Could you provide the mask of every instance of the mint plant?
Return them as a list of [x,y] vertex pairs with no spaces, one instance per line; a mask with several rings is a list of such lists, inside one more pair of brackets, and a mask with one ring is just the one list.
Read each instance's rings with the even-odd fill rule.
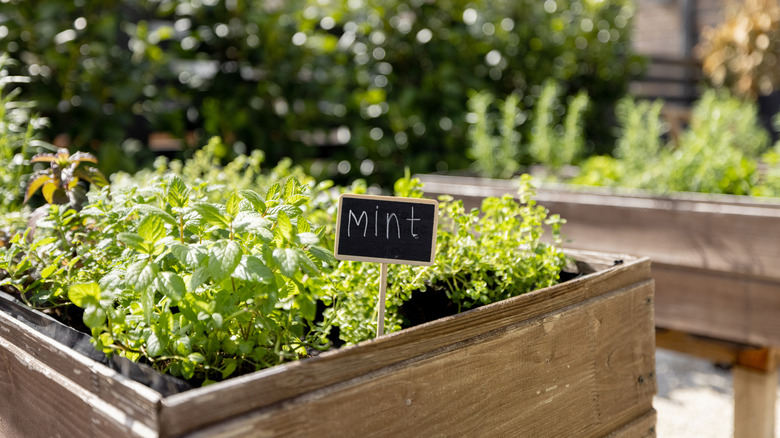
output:
[[[316,321],[319,293],[307,285],[308,279],[318,277],[332,260],[332,254],[320,246],[318,233],[303,216],[300,206],[308,200],[300,183],[292,177],[283,184],[273,184],[262,196],[251,189],[230,193],[223,204],[200,201],[180,177],[174,176],[165,181],[148,196],[130,196],[132,202],[119,207],[125,213],[123,230],[117,234],[121,253],[97,280],[71,285],[67,294],[73,303],[84,309],[84,322],[91,329],[97,347],[106,352],[116,352],[134,360],[144,360],[160,370],[205,384],[308,355],[327,346],[326,323]],[[86,209],[85,214],[94,215],[99,209]]]

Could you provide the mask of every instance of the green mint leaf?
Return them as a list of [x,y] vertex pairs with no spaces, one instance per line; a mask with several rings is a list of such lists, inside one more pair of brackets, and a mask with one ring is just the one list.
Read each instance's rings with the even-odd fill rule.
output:
[[130,248],[138,252],[146,254],[147,250],[144,239],[140,236],[138,234],[126,232],[118,233],[117,238],[123,243]]
[[239,206],[240,206],[241,197],[236,193],[232,193],[229,198],[226,205],[226,210],[227,214],[234,218],[236,217],[240,210]]
[[294,195],[296,194],[296,189],[300,186],[300,182],[294,177],[289,177],[285,182],[285,184],[282,190],[282,199],[286,201],[290,199]]
[[296,235],[296,241],[302,245],[315,245],[319,243],[319,237],[317,234],[310,232],[301,232]]
[[105,310],[100,307],[97,303],[88,303],[84,309],[83,321],[87,327],[91,328],[96,328],[101,326],[105,323],[106,319],[106,315]]
[[29,251],[33,251],[38,248],[49,244],[54,242],[58,240],[58,237],[50,236],[52,237],[48,237],[41,239],[37,240],[30,245],[29,250]]
[[177,221],[172,215],[165,211],[155,206],[147,204],[136,204],[129,210],[128,215],[136,212],[144,216],[155,216],[164,221],[172,225],[176,225]]
[[235,278],[249,282],[265,284],[267,285],[272,283],[274,279],[274,274],[272,270],[264,264],[259,258],[252,256],[244,256],[232,275]]
[[151,332],[146,340],[146,352],[150,357],[160,356],[165,353],[165,349],[163,343],[155,332]]
[[157,274],[158,268],[156,264],[147,260],[140,260],[129,265],[126,271],[125,279],[127,284],[132,287],[137,291],[143,291],[151,285]]
[[297,222],[297,233],[305,233],[312,232],[312,228],[310,224],[307,220],[301,219],[300,218]]
[[174,341],[174,349],[176,353],[184,357],[188,356],[191,352],[191,339],[187,336],[182,336]]
[[243,198],[251,203],[254,207],[257,212],[262,214],[265,213],[267,207],[266,206],[265,201],[260,195],[255,192],[251,190],[242,190],[238,192]]
[[201,265],[202,261],[207,258],[207,254],[205,250],[199,246],[184,244],[176,242],[176,243],[171,244],[171,252],[177,260],[185,266],[191,269],[194,269]]
[[223,324],[223,316],[219,313],[212,313],[211,317],[217,329],[221,329]]
[[161,272],[155,280],[157,289],[159,290],[171,299],[175,305],[182,300],[186,291],[186,287],[184,282],[178,274],[171,272]]
[[204,222],[221,227],[225,229],[229,229],[231,221],[225,216],[218,206],[206,203],[198,203],[192,208],[200,215]]
[[138,235],[146,242],[154,244],[161,239],[166,236],[167,233],[162,219],[156,215],[147,215],[142,220],[138,228]]
[[[221,369],[222,379],[227,379],[236,370],[238,363],[238,361],[234,359],[229,359],[225,361],[227,362],[222,370]],[[239,342],[239,346],[241,345]],[[243,354],[247,354],[249,353],[245,353]]]
[[70,286],[68,290],[68,299],[78,307],[83,308],[90,303],[98,303],[100,299],[100,288],[97,283],[91,282],[92,283],[75,284]]
[[195,363],[188,359],[180,362],[181,366],[181,374],[184,379],[191,379],[194,377],[195,369]]
[[262,233],[266,231],[270,232],[273,225],[271,221],[262,216],[261,214],[256,212],[243,211],[238,213],[233,222],[233,229],[237,232],[249,232],[255,234]]
[[273,259],[277,264],[282,274],[289,278],[294,277],[298,270],[299,265],[301,261],[297,252],[289,248],[276,248],[273,252]]
[[195,269],[190,279],[190,290],[195,291],[198,287],[207,282],[210,276],[208,265],[204,266],[201,266]]
[[267,190],[265,199],[268,200],[272,200],[278,198],[281,194],[281,187],[279,183],[274,183]]
[[210,249],[209,256],[208,271],[214,282],[219,282],[231,275],[240,262],[242,255],[242,251],[240,245],[234,241],[219,241]]
[[305,204],[309,199],[309,197],[305,195],[300,194],[296,194],[286,198],[286,202],[289,204],[296,206],[296,207]]
[[288,215],[281,211],[278,214],[277,223],[277,227],[276,229],[281,237],[286,241],[291,241],[293,238],[293,226],[291,221]]
[[42,279],[46,279],[49,277],[57,270],[58,266],[57,264],[52,264],[47,266],[42,269],[40,274]]
[[302,210],[294,205],[284,204],[268,209],[268,216],[272,218],[278,217],[278,213],[282,212],[291,218],[297,217],[302,214]]
[[304,251],[298,248],[294,248],[293,250],[297,255],[299,262],[299,266],[303,269],[305,273],[312,277],[316,277],[319,276],[319,270],[315,264],[309,258]]
[[308,253],[317,260],[321,261],[331,266],[335,266],[338,262],[332,252],[318,246],[310,246],[307,250]]
[[190,190],[184,182],[179,176],[173,176],[170,180],[167,188],[166,197],[166,202],[172,206],[178,208],[183,208],[187,206],[189,202],[189,198]]

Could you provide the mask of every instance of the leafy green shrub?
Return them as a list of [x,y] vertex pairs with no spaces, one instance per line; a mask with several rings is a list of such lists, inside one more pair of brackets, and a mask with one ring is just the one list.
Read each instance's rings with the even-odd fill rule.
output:
[[36,139],[40,129],[47,122],[33,114],[32,104],[19,101],[19,95],[22,89],[18,86],[27,82],[29,78],[22,76],[14,76],[9,73],[8,66],[11,62],[6,55],[1,55],[0,60],[0,213],[5,214],[21,209],[24,198],[24,182],[31,169],[29,159],[36,147]]
[[770,144],[767,132],[761,127],[754,104],[737,99],[725,93],[710,90],[695,104],[690,125],[680,137],[678,144],[662,144],[663,127],[658,117],[662,103],[636,102],[629,97],[620,103],[618,115],[622,130],[615,151],[615,159],[604,157],[593,157],[583,164],[581,174],[573,179],[571,183],[619,186],[645,189],[656,192],[685,191],[735,194],[739,195],[750,194],[758,182],[757,160]]
[[[49,139],[63,133],[98,156],[103,170],[114,170],[148,155],[127,137],[146,139],[149,130],[166,131],[197,144],[217,134],[233,147],[218,152],[221,160],[250,149],[262,149],[270,163],[286,156],[307,167],[314,160],[326,161],[311,168],[324,178],[364,176],[385,184],[394,181],[407,166],[416,172],[467,166],[463,148],[468,90],[485,90],[502,97],[518,91],[526,108],[534,105],[547,78],[566,85],[561,94],[569,96],[585,90],[593,102],[589,120],[603,120],[641,65],[630,49],[630,30],[634,9],[632,1],[549,0],[495,1],[482,0],[346,2],[290,1],[286,2],[114,1],[83,0],[76,2],[11,0],[0,4],[1,30],[0,49],[19,61],[18,70],[34,78],[23,98],[37,101],[42,114],[51,118]],[[588,138],[593,142],[606,135],[602,123],[585,123]]]
[[88,150],[98,156],[102,168],[111,171],[121,168],[134,169],[133,160],[127,160],[120,146],[127,137],[134,136],[146,137],[143,132],[135,132],[145,105],[149,109],[149,99],[154,96],[155,71],[150,63],[133,55],[128,48],[128,34],[122,30],[127,21],[138,19],[140,2],[116,0],[101,1],[89,0],[72,2],[11,0],[0,3],[0,50],[18,63],[12,69],[13,74],[28,76],[31,80],[23,89],[19,99],[35,103],[36,111],[49,120],[44,139],[61,147],[77,146]]
[[534,108],[532,121],[531,136],[528,151],[532,163],[547,165],[555,171],[565,165],[575,164],[584,152],[585,144],[583,133],[583,114],[589,104],[589,97],[584,92],[580,92],[570,100],[566,110],[566,114],[562,124],[556,115],[559,103],[558,93],[560,87],[551,81],[546,81],[543,87],[541,95]]
[[[560,227],[564,221],[555,214],[548,217],[546,208],[536,205],[530,177],[526,176],[519,179],[519,202],[509,195],[499,198],[486,198],[480,208],[466,212],[461,201],[444,198],[440,204],[440,226],[438,231],[436,260],[434,266],[418,267],[391,264],[388,268],[387,307],[385,318],[385,330],[391,332],[422,321],[410,304],[415,299],[434,300],[437,304],[436,316],[442,316],[525,293],[532,290],[555,284],[566,261],[564,253],[558,248]],[[327,295],[340,297],[340,305],[325,313],[332,319],[343,342],[354,343],[371,338],[375,332],[379,271],[379,264],[342,261],[329,276],[331,281],[324,284]],[[396,195],[418,197],[423,194],[416,180],[401,179],[396,186]],[[554,245],[542,241],[543,225],[549,225]]]
[[493,135],[496,123],[488,109],[495,99],[490,93],[480,92],[470,96],[468,106],[474,118],[469,127],[469,154],[474,160],[475,170],[482,176],[494,178],[510,178],[519,168],[518,159],[521,134],[516,129],[520,121],[519,98],[515,95],[511,95],[504,101],[498,103],[500,107],[500,119],[498,135]]
[[[521,107],[518,95],[511,95],[503,101],[497,101],[493,95],[487,92],[473,93],[469,99],[470,118],[469,123],[469,156],[474,159],[474,168],[482,176],[496,178],[509,178],[524,165],[535,164],[543,165],[554,172],[566,165],[576,164],[582,157],[586,148],[583,127],[585,115],[589,102],[589,97],[583,91],[569,99],[567,108],[560,103],[560,87],[552,81],[546,81],[530,116]],[[526,141],[520,132],[525,124],[530,125]],[[494,119],[501,119],[499,123]]]

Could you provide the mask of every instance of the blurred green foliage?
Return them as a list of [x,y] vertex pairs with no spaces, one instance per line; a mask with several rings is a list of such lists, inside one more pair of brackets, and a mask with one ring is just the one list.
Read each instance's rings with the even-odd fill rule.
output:
[[[474,159],[473,168],[480,176],[492,178],[508,178],[518,171],[526,171],[536,164],[532,173],[560,173],[563,166],[578,165],[586,150],[583,119],[589,105],[589,96],[583,91],[569,97],[566,105],[559,99],[560,88],[552,79],[543,83],[540,96],[532,109],[521,108],[519,97],[514,93],[502,101],[487,92],[472,93],[469,99],[469,157]],[[529,133],[522,136],[521,131]]]
[[146,0],[8,0],[0,4],[0,49],[19,61],[19,71],[34,78],[22,96],[36,102],[42,114],[50,119],[49,138],[66,133],[73,145],[96,153],[105,171],[128,167],[153,155],[128,137],[146,141],[149,132],[166,131],[196,147],[217,134],[230,146],[219,152],[223,159],[254,149],[262,149],[270,162],[288,156],[323,178],[363,176],[380,183],[394,181],[407,166],[415,173],[468,167],[465,149],[468,92],[475,89],[501,96],[517,93],[524,107],[533,107],[547,78],[562,84],[563,96],[585,91],[592,101],[585,125],[590,153],[601,144],[610,145],[607,128],[615,101],[624,94],[629,77],[640,72],[643,63],[630,52],[631,23],[634,11],[631,0],[460,0],[290,1]]
[[30,158],[41,145],[37,140],[39,130],[45,125],[46,121],[33,113],[30,103],[19,101],[20,86],[28,82],[29,78],[22,76],[16,76],[9,74],[9,66],[13,63],[3,54],[0,58],[0,123],[0,215],[4,215],[20,210],[23,204],[25,183],[31,171]]
[[[638,102],[631,98],[624,98],[617,106],[620,132],[614,156],[593,156],[583,163],[581,173],[570,182],[577,184],[615,186],[645,189],[657,193],[681,191],[743,195],[778,196],[773,187],[774,163],[768,159],[776,155],[770,147],[769,134],[760,124],[756,103],[732,97],[724,90],[707,90],[693,106],[690,125],[676,138],[664,139],[665,127],[660,118],[662,102]],[[759,172],[759,161],[765,161],[769,171]]]

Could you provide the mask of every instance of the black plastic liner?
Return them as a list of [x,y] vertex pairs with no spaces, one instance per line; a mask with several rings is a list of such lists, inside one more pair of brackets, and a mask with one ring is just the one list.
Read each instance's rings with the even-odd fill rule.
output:
[[0,292],[0,310],[8,314],[42,334],[93,360],[102,364],[129,378],[155,390],[166,396],[192,389],[191,385],[185,381],[168,375],[162,374],[147,365],[133,362],[116,354],[109,357],[94,348],[90,341],[91,337],[68,326],[47,315],[26,306],[7,293]]

